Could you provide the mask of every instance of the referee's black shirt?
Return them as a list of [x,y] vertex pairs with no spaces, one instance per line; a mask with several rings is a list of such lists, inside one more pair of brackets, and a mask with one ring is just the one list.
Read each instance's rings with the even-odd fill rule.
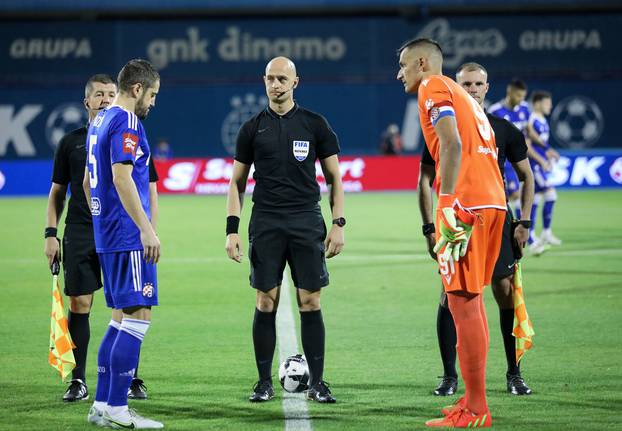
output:
[[[505,182],[505,173],[504,166],[506,158],[512,163],[517,163],[527,158],[527,147],[524,136],[512,123],[502,118],[497,117],[491,114],[487,113],[488,119],[495,134],[495,140],[498,151],[498,161],[499,167],[502,177]],[[422,153],[421,163],[428,165],[436,165],[426,145],[425,144]]]
[[[87,127],[82,127],[66,134],[60,141],[55,154],[53,170],[52,182],[62,185],[69,185],[71,196],[69,200],[67,214],[65,220],[65,224],[76,223],[83,223],[92,224],[92,218],[86,199],[82,185],[84,177],[87,156],[86,149]],[[150,182],[154,182],[158,181],[158,176],[154,166],[150,158]]]
[[244,123],[238,133],[236,147],[235,160],[248,165],[255,163],[254,178],[256,182],[252,200],[258,208],[314,208],[320,199],[320,189],[316,178],[315,161],[337,154],[340,150],[338,138],[323,116],[303,108],[296,104],[290,111],[283,115],[278,114],[268,107]]

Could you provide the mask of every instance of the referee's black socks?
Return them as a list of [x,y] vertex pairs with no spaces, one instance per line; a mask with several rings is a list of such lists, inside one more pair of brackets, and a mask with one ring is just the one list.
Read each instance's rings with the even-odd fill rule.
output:
[[310,374],[310,387],[323,380],[324,359],[325,347],[325,329],[321,310],[300,312],[301,320],[301,336],[303,349],[309,366]]
[[256,362],[260,381],[271,381],[271,372],[272,364],[276,343],[276,310],[271,312],[265,312],[255,309],[252,331]]
[[499,309],[500,320],[500,324],[504,345],[507,363],[507,373],[513,375],[520,375],[520,368],[516,364],[516,360],[515,339],[512,334],[513,330],[514,314],[514,308],[510,309]]
[[456,365],[456,350],[457,338],[455,325],[452,314],[448,307],[439,304],[437,315],[437,334],[441,358],[444,370],[444,376],[457,378]]
[[76,347],[73,352],[75,357],[76,365],[72,372],[72,379],[79,379],[86,383],[85,374],[85,368],[90,334],[89,313],[82,314],[69,311],[68,314],[68,329],[72,339]]

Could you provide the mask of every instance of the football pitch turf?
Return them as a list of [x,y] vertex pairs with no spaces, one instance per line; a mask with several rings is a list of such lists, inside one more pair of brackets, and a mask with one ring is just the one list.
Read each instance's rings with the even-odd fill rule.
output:
[[[322,301],[327,337],[325,377],[338,401],[335,405],[308,404],[311,427],[316,430],[399,430],[424,429],[423,421],[438,416],[439,408],[456,398],[436,398],[430,394],[442,372],[436,337],[436,314],[440,285],[434,262],[426,255],[415,193],[346,195],[346,245],[342,254],[328,262],[332,284],[324,290]],[[523,259],[524,288],[528,310],[536,332],[533,349],[524,358],[523,375],[535,394],[516,398],[505,390],[505,363],[497,309],[489,287],[485,291],[491,338],[487,372],[487,387],[495,430],[591,430],[622,429],[622,227],[622,193],[618,191],[561,192],[555,211],[554,232],[565,242],[541,256]],[[150,400],[129,402],[141,414],[162,421],[169,430],[285,430],[281,388],[272,402],[251,405],[247,399],[256,378],[251,338],[254,292],[248,285],[248,260],[239,265],[227,259],[224,250],[225,197],[163,196],[160,200],[159,232],[163,255],[158,269],[160,304],[153,312],[153,322],[143,344],[139,373],[148,386]],[[85,422],[90,402],[66,405],[60,401],[66,387],[47,363],[51,280],[42,251],[46,199],[0,199],[0,303],[3,309],[0,330],[0,430],[68,430],[97,429]],[[95,394],[97,348],[110,317],[101,292],[97,293],[91,316],[91,337],[87,374],[91,397]],[[241,225],[245,233],[251,206],[248,198]],[[329,219],[326,198],[322,200],[325,218]]]

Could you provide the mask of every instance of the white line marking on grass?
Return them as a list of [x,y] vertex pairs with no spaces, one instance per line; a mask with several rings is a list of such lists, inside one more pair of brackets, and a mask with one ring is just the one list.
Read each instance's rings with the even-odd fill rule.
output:
[[[288,275],[284,274],[280,295],[279,306],[276,319],[277,333],[277,338],[279,350],[279,358],[281,363],[288,357],[298,353],[298,343],[296,333],[296,328],[293,316],[292,305]],[[296,394],[287,392],[283,390],[283,408],[285,420],[285,431],[312,430],[307,404],[303,394]]]

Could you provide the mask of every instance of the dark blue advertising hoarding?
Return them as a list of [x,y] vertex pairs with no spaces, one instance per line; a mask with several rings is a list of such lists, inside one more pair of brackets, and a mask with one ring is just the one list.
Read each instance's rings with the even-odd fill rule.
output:
[[622,56],[618,55],[619,38],[622,34],[622,15],[552,16],[499,16],[438,18],[412,21],[396,17],[356,18],[221,19],[217,20],[179,21],[4,22],[0,30],[0,158],[50,158],[61,135],[84,122],[82,106],[84,80],[94,73],[115,73],[129,58],[144,57],[156,64],[162,76],[161,93],[145,125],[152,145],[160,138],[169,139],[176,157],[231,155],[235,133],[242,122],[265,105],[261,76],[267,60],[278,55],[290,56],[297,64],[301,81],[295,97],[303,105],[325,115],[340,137],[345,154],[377,154],[381,133],[391,122],[401,126],[405,149],[418,152],[422,143],[418,126],[415,97],[404,95],[402,87],[395,79],[397,68],[396,48],[406,39],[416,36],[435,37],[444,47],[446,73],[451,74],[463,61],[478,61],[488,68],[491,87],[488,98],[492,103],[503,97],[507,81],[516,75],[525,79],[531,88],[551,90],[556,106],[551,116],[552,141],[557,147],[573,149],[622,146],[622,129],[614,127],[618,96],[622,91]]

